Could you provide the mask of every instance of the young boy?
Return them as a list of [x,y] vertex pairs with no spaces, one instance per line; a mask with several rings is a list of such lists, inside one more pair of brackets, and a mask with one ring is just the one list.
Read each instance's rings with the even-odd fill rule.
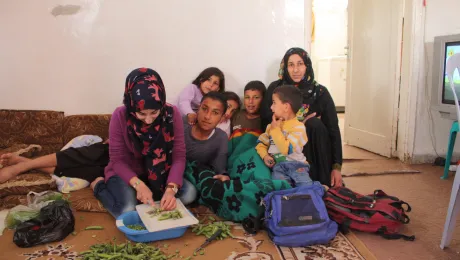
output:
[[228,138],[224,131],[216,127],[221,120],[227,109],[227,101],[224,95],[218,92],[209,92],[203,96],[197,112],[197,123],[193,125],[188,124],[187,116],[183,117],[184,125],[184,134],[186,150],[186,159],[189,161],[196,161],[200,163],[211,167],[217,174],[213,177],[222,181],[230,180],[227,174],[228,140]]
[[309,165],[302,151],[308,140],[304,124],[297,119],[296,112],[302,107],[302,96],[300,91],[294,86],[281,86],[276,88],[273,94],[273,104],[270,106],[273,113],[272,123],[267,126],[266,132],[260,135],[256,149],[258,153],[268,167],[273,168],[272,175],[273,179],[287,180],[293,186],[309,185],[312,181],[309,176]]
[[233,116],[231,124],[232,128],[232,132],[239,129],[246,129],[257,130],[262,131],[261,127],[260,108],[262,100],[266,90],[265,86],[262,82],[258,81],[251,81],[245,86],[244,91],[244,103],[245,109],[239,111]]

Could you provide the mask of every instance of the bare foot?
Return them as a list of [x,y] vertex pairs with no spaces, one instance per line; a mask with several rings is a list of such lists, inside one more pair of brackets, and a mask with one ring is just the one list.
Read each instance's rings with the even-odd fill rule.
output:
[[26,158],[20,156],[13,153],[8,153],[0,156],[0,164],[4,166],[3,167],[14,165],[20,162],[25,161]]
[[0,183],[3,183],[9,180],[18,175],[22,172],[22,168],[20,164],[15,164],[17,165],[8,166],[1,169],[0,170]]
[[99,182],[104,181],[104,178],[102,177],[97,177],[90,185],[91,188],[94,192],[94,188]]

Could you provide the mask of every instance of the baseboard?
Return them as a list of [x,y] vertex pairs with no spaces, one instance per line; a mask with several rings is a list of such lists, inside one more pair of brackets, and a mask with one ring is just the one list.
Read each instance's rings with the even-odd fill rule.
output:
[[[438,156],[435,154],[421,154],[419,155],[413,155],[411,159],[409,161],[410,164],[428,164],[426,163],[432,164],[434,161]],[[459,160],[460,160],[460,153],[454,153],[452,156],[451,162],[455,162]],[[445,158],[445,154],[440,154],[440,156]]]
[[344,113],[345,111],[345,106],[336,106],[336,112],[339,113]]

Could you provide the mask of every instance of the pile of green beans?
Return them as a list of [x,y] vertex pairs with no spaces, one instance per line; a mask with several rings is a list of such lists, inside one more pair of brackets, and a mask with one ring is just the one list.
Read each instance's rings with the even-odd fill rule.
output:
[[151,218],[152,217],[158,216],[162,211],[163,213],[163,210],[157,207],[154,207],[154,208],[146,213],[149,214]]
[[180,211],[176,209],[176,210],[171,211],[164,213],[159,216],[158,221],[161,221],[171,219],[179,219],[183,217]]
[[140,243],[132,244],[128,241],[127,243],[123,243],[118,245],[114,241],[113,243],[101,244],[92,245],[88,251],[80,252],[79,257],[85,260],[98,260],[102,259],[125,260],[166,260],[171,258],[174,256],[168,256],[163,253],[159,248]]
[[128,228],[134,230],[143,231],[141,230],[146,230],[146,228],[144,226],[137,224],[133,225],[127,225]]
[[212,223],[195,225],[192,230],[193,233],[196,233],[196,235],[202,235],[206,237],[207,238],[211,237],[218,229],[222,229],[222,232],[217,239],[222,240],[228,237],[234,238],[234,237],[231,232],[231,226],[222,222],[214,222]]

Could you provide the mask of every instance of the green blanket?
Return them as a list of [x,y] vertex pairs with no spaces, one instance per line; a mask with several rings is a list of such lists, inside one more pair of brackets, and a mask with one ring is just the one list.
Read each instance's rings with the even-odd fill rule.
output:
[[272,180],[270,169],[266,167],[263,161],[257,153],[255,147],[259,134],[255,132],[245,131],[233,133],[229,143],[228,173],[230,177],[230,181],[223,182],[213,179],[215,172],[205,166],[192,162],[188,163],[185,173],[185,177],[194,184],[200,195],[199,203],[210,208],[219,216],[227,220],[239,222],[250,216],[259,216],[264,210],[260,203],[266,194],[272,191],[290,188],[289,184],[282,180]]

